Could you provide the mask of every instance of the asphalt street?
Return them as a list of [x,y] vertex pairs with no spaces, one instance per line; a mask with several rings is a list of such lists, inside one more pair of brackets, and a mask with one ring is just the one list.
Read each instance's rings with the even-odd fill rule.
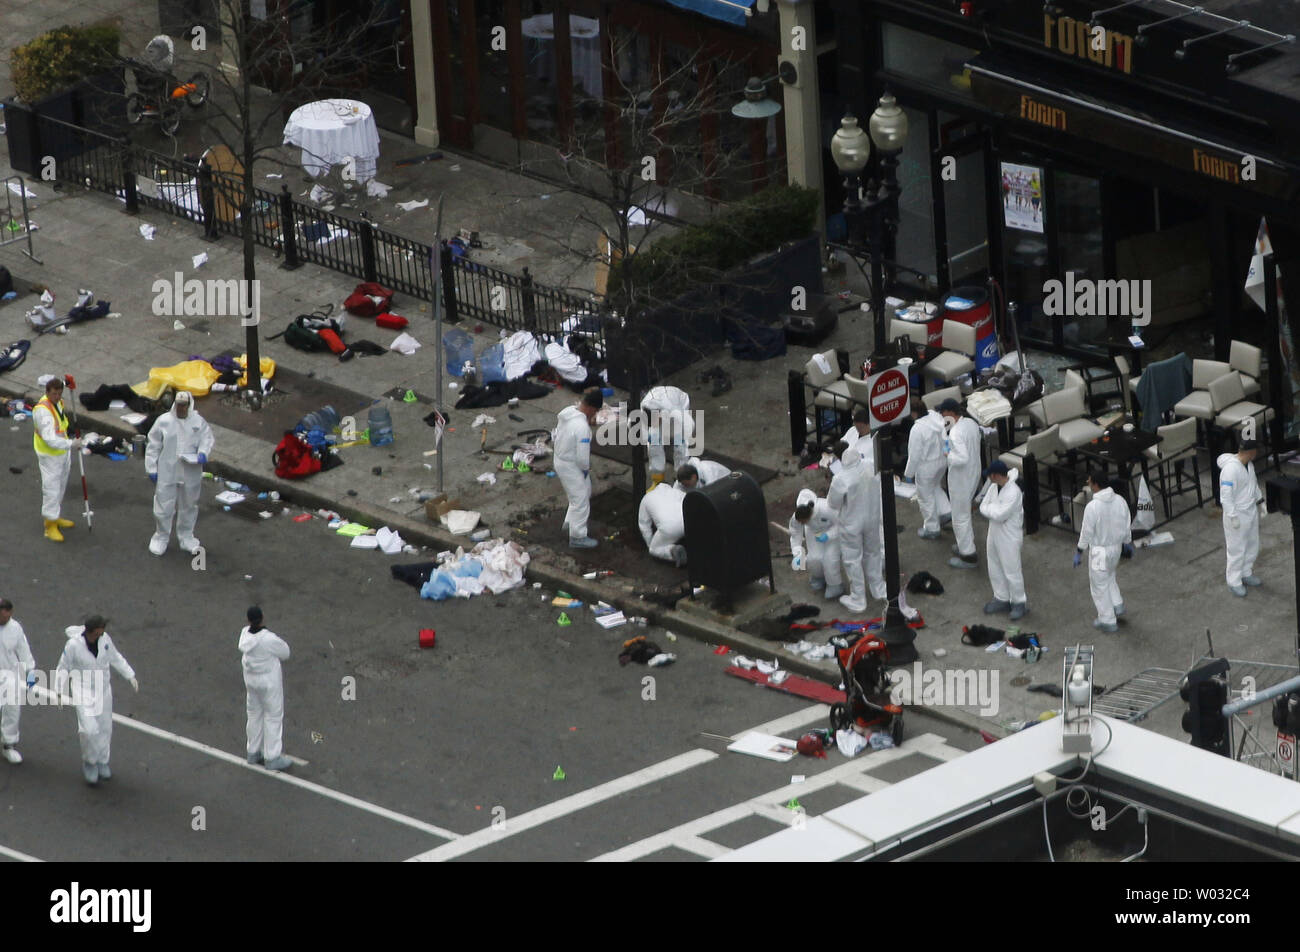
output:
[[[572,610],[573,625],[560,627],[550,593],[528,587],[502,595],[433,604],[390,576],[389,564],[426,558],[352,549],[319,519],[299,524],[284,516],[254,522],[223,512],[213,497],[221,486],[205,481],[197,534],[207,550],[202,571],[174,547],[161,559],[148,554],[152,491],[139,457],[121,463],[86,457],[95,529],[84,528],[76,466],[62,513],[80,523],[60,546],[41,537],[38,477],[28,422],[0,421],[0,513],[7,541],[0,555],[0,592],[13,601],[41,670],[56,667],[67,627],[96,612],[109,617],[108,631],[138,674],[140,694],[115,675],[116,714],[111,781],[92,789],[82,782],[73,711],[32,705],[22,715],[21,766],[0,763],[0,853],[55,860],[305,860],[705,858],[775,831],[793,813],[782,806],[795,796],[810,815],[841,804],[980,744],[978,736],[910,712],[907,744],[900,750],[782,764],[726,752],[727,739],[764,724],[788,737],[825,724],[825,708],[724,676],[727,661],[708,646],[652,628],[600,629],[587,609]],[[285,666],[286,753],[305,762],[281,777],[244,764],[244,695],[236,639],[253,602],[295,652]],[[678,655],[677,664],[659,669],[617,664],[622,639],[643,633]],[[437,629],[437,647],[420,650],[416,633],[425,626]]]

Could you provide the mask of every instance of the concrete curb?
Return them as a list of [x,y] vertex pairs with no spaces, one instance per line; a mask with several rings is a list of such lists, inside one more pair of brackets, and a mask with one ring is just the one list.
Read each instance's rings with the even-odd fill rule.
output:
[[[762,640],[745,632],[655,604],[533,559],[526,570],[526,579],[573,594],[591,603],[602,600],[632,616],[641,616],[675,634],[683,634],[709,645],[724,645],[746,655],[779,658],[783,670],[833,685],[839,685],[838,668],[828,668],[808,661],[781,648],[779,643]],[[218,455],[209,461],[205,468],[219,478],[235,481],[259,491],[279,491],[281,502],[315,512],[322,509],[335,512],[345,519],[376,527],[386,525],[398,531],[408,541],[441,550],[474,544],[466,537],[453,535],[430,524],[418,522],[398,513],[365,503],[335,500],[313,490],[303,482],[283,480],[273,475],[223,463]],[[1000,738],[1008,733],[995,721],[957,710],[911,705],[927,715],[971,731],[984,731]],[[132,438],[137,431],[113,416],[80,408],[77,413],[83,427],[116,438]],[[31,397],[33,391],[0,380],[0,395],[6,399]]]

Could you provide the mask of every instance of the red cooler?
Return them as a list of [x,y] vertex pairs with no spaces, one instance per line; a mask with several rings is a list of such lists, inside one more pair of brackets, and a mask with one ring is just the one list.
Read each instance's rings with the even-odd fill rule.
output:
[[944,319],[966,324],[975,327],[977,344],[975,357],[976,373],[992,367],[996,364],[1000,356],[995,333],[991,304],[987,290],[974,286],[954,288],[944,303],[941,313]]

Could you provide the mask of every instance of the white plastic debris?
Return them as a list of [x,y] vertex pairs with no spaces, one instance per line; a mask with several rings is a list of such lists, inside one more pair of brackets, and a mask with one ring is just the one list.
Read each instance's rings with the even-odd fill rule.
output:
[[484,472],[477,477],[477,481],[486,485],[495,485],[497,480],[495,474],[490,472]]
[[153,240],[156,232],[156,227],[150,224],[142,223],[139,227],[140,234],[147,240]]
[[195,269],[199,268],[209,260],[206,252],[202,252],[192,257],[193,266]]
[[185,329],[185,325],[178,319],[173,321],[173,330],[181,330]]
[[428,199],[418,201],[408,201],[396,203],[397,207],[405,211],[410,211],[426,207],[429,205]]
[[374,179],[372,179],[366,183],[366,193],[369,197],[376,198],[385,198],[392,187],[379,182]]
[[421,346],[420,342],[407,333],[403,331],[390,345],[390,350],[396,351],[405,355],[413,355]]
[[490,425],[496,422],[495,418],[486,414],[478,414],[475,418],[471,425],[471,428],[479,428],[486,425]]
[[14,194],[21,197],[25,197],[29,199],[34,199],[38,197],[36,193],[25,187],[25,185],[15,182],[10,182],[8,185],[9,190]]

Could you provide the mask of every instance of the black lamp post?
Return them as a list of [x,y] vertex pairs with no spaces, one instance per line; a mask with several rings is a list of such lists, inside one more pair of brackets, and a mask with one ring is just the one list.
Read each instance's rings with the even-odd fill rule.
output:
[[[846,197],[844,209],[849,251],[861,252],[866,244],[872,263],[872,310],[874,329],[873,350],[882,346],[886,339],[884,276],[884,259],[893,259],[893,243],[898,224],[897,203],[900,189],[897,180],[898,157],[907,139],[907,117],[890,93],[884,93],[869,122],[870,139],[852,115],[846,115],[830,144],[833,158],[845,181]],[[881,481],[882,523],[885,551],[885,571],[888,601],[880,637],[889,646],[890,664],[907,664],[917,660],[915,633],[907,625],[898,603],[901,578],[898,550],[898,535],[890,444],[878,430],[873,439]],[[872,141],[880,154],[881,175],[871,180],[865,203],[862,199],[860,176],[868,161]],[[869,245],[862,235],[864,219],[871,225]]]

